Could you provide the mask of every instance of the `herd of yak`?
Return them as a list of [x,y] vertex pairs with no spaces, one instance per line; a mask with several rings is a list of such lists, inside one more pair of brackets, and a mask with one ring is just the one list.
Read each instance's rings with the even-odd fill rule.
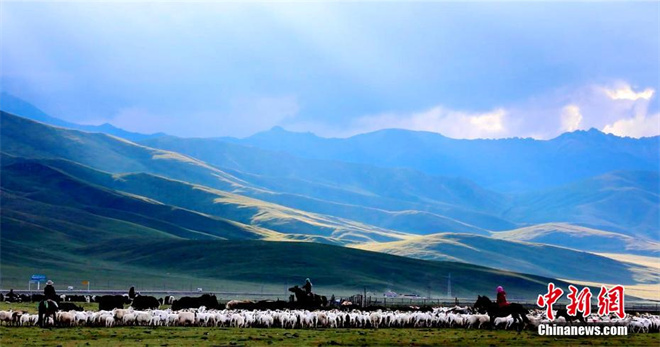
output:
[[[61,295],[57,303],[60,311],[74,310],[79,311],[83,308],[74,303],[98,303],[99,311],[118,309],[123,309],[126,305],[138,310],[156,309],[163,305],[171,305],[173,310],[177,310],[191,308],[198,308],[202,306],[210,308],[220,308],[222,305],[218,301],[215,295],[211,294],[205,294],[198,297],[183,297],[177,300],[172,296],[166,296],[159,299],[152,296],[137,295],[132,299],[126,294],[122,295]],[[5,295],[0,294],[0,301],[13,302],[33,302],[37,303],[44,300],[44,295],[40,294],[19,294],[10,297]]]

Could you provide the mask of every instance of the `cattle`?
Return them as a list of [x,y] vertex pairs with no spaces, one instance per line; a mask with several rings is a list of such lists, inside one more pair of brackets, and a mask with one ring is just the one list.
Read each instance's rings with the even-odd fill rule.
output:
[[58,303],[58,310],[61,311],[83,311],[83,308],[74,304],[74,303],[73,303],[62,302]]
[[70,302],[88,302],[88,298],[86,296],[80,295],[63,295],[63,300],[61,301]]
[[29,301],[34,302],[39,302],[44,300],[45,298],[46,297],[42,294],[32,294],[31,296],[23,294],[20,295],[23,302]]
[[112,310],[116,308],[123,308],[124,304],[129,304],[130,300],[127,296],[117,295],[105,295],[97,298],[97,302],[99,303],[99,310],[103,310],[108,311]]
[[6,295],[0,294],[0,301],[15,302],[21,302],[21,296],[13,292],[13,290],[10,290]]
[[198,308],[202,306],[211,309],[220,308],[220,306],[215,295],[205,294],[199,297],[183,297],[178,300],[174,300],[172,304],[172,310],[178,310],[192,308]]
[[131,305],[134,309],[140,310],[151,309],[156,309],[160,306],[159,302],[155,297],[149,296],[141,296],[141,295],[135,297]]
[[173,296],[169,295],[159,299],[158,300],[161,305],[172,305],[173,301],[175,300]]

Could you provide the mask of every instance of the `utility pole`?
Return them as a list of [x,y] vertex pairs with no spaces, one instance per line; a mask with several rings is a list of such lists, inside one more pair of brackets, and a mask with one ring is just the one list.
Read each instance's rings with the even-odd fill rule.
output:
[[448,281],[447,294],[448,298],[452,299],[451,298],[451,273],[449,273],[448,276]]

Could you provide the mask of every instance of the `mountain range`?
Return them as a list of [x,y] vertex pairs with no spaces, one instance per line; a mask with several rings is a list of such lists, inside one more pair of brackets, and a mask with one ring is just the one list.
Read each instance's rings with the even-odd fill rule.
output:
[[[96,261],[114,279],[125,269],[157,283],[171,277],[217,286],[249,287],[257,282],[276,287],[300,277],[318,276],[328,288],[348,290],[363,283],[381,291],[386,287],[421,292],[432,283],[443,283],[430,273],[415,273],[427,266],[454,275],[461,271],[485,278],[460,289],[472,296],[497,281],[484,274],[490,270],[529,297],[547,278],[632,285],[660,283],[656,270],[595,253],[611,253],[657,258],[660,249],[659,138],[629,139],[592,131],[568,133],[549,141],[526,139],[456,141],[437,134],[390,130],[343,139],[324,139],[311,134],[290,133],[279,128],[247,138],[186,139],[161,134],[123,139],[100,128],[77,131],[34,112],[39,109],[27,104],[13,110],[31,110],[23,115],[0,112],[3,283],[13,283],[26,269],[47,269],[68,279],[86,268]],[[267,268],[241,259],[240,252],[250,254],[253,247],[270,251],[268,260],[283,267],[269,277]],[[306,255],[290,266],[273,259],[288,259],[290,251]],[[35,246],[53,259],[55,263],[35,258]],[[181,264],[166,260],[165,249],[176,255]],[[238,264],[229,272],[217,268],[226,262]],[[417,284],[409,272],[428,279]],[[335,255],[351,259],[352,263],[337,262]],[[475,264],[470,268],[450,270],[460,264]],[[214,279],[211,272],[223,273],[223,279]]]
[[127,131],[116,127],[108,123],[97,125],[86,125],[69,122],[49,115],[32,104],[3,91],[0,95],[0,109],[4,111],[55,126],[85,131],[92,132],[100,132],[134,141],[155,137],[164,136],[164,133],[144,134]]
[[522,192],[545,189],[618,170],[646,170],[657,171],[660,158],[660,144],[658,136],[638,139],[622,137],[603,133],[596,129],[580,130],[563,134],[551,140],[538,140],[526,138],[460,140],[448,138],[437,133],[389,129],[343,138],[322,138],[309,133],[290,133],[279,126],[244,139],[221,138],[222,141],[237,143],[274,151],[283,152],[306,158],[368,164],[383,167],[408,168],[429,174],[469,179],[485,188],[501,192]]

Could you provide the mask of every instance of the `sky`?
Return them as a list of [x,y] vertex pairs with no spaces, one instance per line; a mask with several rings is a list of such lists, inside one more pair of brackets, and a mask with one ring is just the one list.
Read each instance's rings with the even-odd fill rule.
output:
[[0,5],[0,90],[32,103],[53,117],[84,124],[110,123],[123,129],[145,133],[163,132],[184,137],[247,136],[277,126],[327,137],[345,137],[386,128],[398,128],[436,132],[454,138],[498,138],[517,137],[552,138],[566,131],[594,128],[621,136],[638,137],[660,135],[660,109],[658,99],[660,84],[660,3],[475,2],[471,3],[437,2],[320,2],[308,3],[146,2],[63,3],[3,1]]

